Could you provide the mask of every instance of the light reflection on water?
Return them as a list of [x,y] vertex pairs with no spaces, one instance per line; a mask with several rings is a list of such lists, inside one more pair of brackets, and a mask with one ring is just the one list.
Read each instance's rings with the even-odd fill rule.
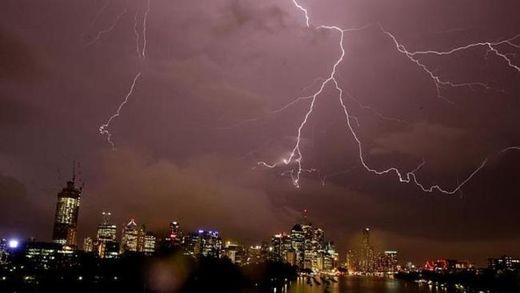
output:
[[386,278],[350,276],[340,277],[337,282],[331,282],[327,284],[323,282],[319,285],[313,282],[310,286],[305,278],[299,278],[288,287],[290,288],[279,288],[271,292],[277,293],[322,293],[326,292],[335,293],[408,293],[425,293],[444,292],[446,291],[431,289],[426,285],[419,285],[414,283],[398,280]]

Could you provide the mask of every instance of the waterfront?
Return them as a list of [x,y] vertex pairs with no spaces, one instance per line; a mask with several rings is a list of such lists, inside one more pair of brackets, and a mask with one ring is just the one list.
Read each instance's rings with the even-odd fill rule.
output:
[[282,288],[281,292],[296,293],[321,293],[325,292],[336,293],[342,293],[346,292],[351,293],[415,293],[426,293],[437,292],[437,290],[426,285],[420,285],[415,283],[389,278],[351,276],[343,276],[338,279],[338,282],[330,282],[327,292],[327,285],[323,281],[320,285],[314,284],[310,286],[305,278],[299,278],[286,289]]

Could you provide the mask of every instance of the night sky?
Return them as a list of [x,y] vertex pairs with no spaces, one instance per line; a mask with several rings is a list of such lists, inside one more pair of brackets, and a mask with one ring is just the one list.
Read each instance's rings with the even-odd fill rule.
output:
[[[421,262],[427,258],[452,257],[484,263],[487,257],[509,254],[520,255],[520,151],[501,152],[504,148],[520,145],[520,73],[483,45],[446,56],[424,56],[420,60],[442,78],[458,83],[481,82],[489,86],[442,88],[440,99],[430,78],[396,49],[392,40],[375,26],[345,34],[344,44],[347,55],[337,71],[337,80],[353,99],[344,100],[360,124],[353,123],[363,145],[367,164],[380,170],[395,167],[409,172],[424,160],[425,164],[416,177],[427,186],[437,184],[452,190],[488,157],[489,163],[455,195],[422,192],[416,185],[400,183],[394,174],[377,176],[366,171],[360,163],[356,144],[348,129],[332,83],[319,96],[302,136],[303,167],[320,171],[302,175],[299,189],[293,186],[289,177],[280,175],[294,166],[271,169],[257,167],[257,161],[275,162],[288,155],[296,140],[297,131],[311,100],[302,100],[283,111],[274,112],[298,97],[310,95],[319,88],[320,78],[327,77],[340,52],[337,32],[313,29],[321,24],[352,28],[379,23],[410,51],[447,50],[477,42],[505,40],[520,33],[519,4],[517,0],[492,1],[340,0],[300,1],[309,11],[312,27],[306,28],[304,15],[288,0],[181,0],[175,1],[151,0],[147,21],[145,59],[141,55],[144,45],[143,26],[147,0],[99,0],[57,1],[3,0],[0,13],[0,236],[34,237],[50,240],[57,193],[71,176],[73,159],[80,162],[80,178],[86,183],[80,209],[79,238],[93,233],[103,211],[112,211],[114,222],[120,226],[132,217],[153,231],[163,231],[171,220],[179,220],[185,229],[216,228],[227,238],[250,244],[287,230],[301,218],[301,211],[308,208],[311,221],[324,228],[328,239],[335,240],[342,256],[364,227],[372,227],[376,248],[400,250],[400,259]],[[138,71],[142,73],[126,105],[110,126],[115,152],[98,129],[117,110]],[[496,48],[520,67],[520,38]]]

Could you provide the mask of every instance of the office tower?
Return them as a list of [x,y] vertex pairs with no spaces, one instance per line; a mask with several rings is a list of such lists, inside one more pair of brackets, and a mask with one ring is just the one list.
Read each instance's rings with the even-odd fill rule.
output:
[[180,222],[174,221],[170,223],[169,228],[169,232],[166,238],[166,243],[169,248],[178,247],[182,245],[184,237],[183,238],[183,233],[180,226]]
[[243,264],[243,248],[238,243],[230,242],[232,241],[227,241],[224,247],[224,255],[233,263],[239,265]]
[[263,250],[262,245],[251,245],[247,250],[247,263],[250,264],[254,264],[263,263],[264,261],[263,254]]
[[317,256],[317,252],[313,248],[314,232],[314,228],[310,222],[306,223],[308,224],[303,224],[301,225],[303,232],[304,237],[303,254],[303,268],[306,269],[312,269],[313,267],[313,261],[315,261]]
[[270,260],[275,261],[282,261],[283,259],[283,234],[274,234],[271,239],[271,243]]
[[117,226],[110,223],[111,212],[103,212],[103,222],[97,226],[96,242],[97,254],[102,258],[110,258],[117,257],[118,253],[117,236]]
[[195,233],[188,234],[185,238],[185,244],[186,254],[191,255],[197,257],[203,256],[208,257],[220,258],[222,253],[222,240],[219,235],[219,231],[211,231],[199,230]]
[[489,258],[488,261],[488,268],[494,270],[502,270],[500,271],[509,270],[520,270],[520,259],[505,255],[498,258]]
[[123,227],[122,232],[120,251],[121,254],[128,252],[142,252],[144,249],[145,231],[143,226],[138,226],[133,218],[129,223]]
[[361,271],[365,272],[373,272],[374,270],[374,252],[372,247],[370,243],[370,229],[368,228],[364,228],[366,229],[363,229],[362,237],[361,258],[361,262],[360,266]]
[[302,226],[299,224],[295,224],[291,230],[290,239],[291,237],[292,248],[294,252],[295,265],[299,266],[297,267],[303,268],[304,261],[305,239],[305,235]]
[[64,246],[58,243],[53,243],[30,241],[26,241],[21,249],[21,254],[25,260],[28,267],[29,267],[33,270],[49,270],[77,268],[81,266],[80,258],[78,252],[68,246]]
[[288,253],[294,254],[292,247],[292,243],[291,236],[285,233],[279,233],[281,234],[276,234],[272,236],[271,240],[271,244],[270,259],[274,261],[279,261],[288,262]]
[[117,227],[115,224],[111,224],[110,221],[111,212],[104,212],[102,213],[103,217],[103,222],[97,226],[97,234],[96,236],[98,241],[116,241],[117,233]]
[[338,265],[338,261],[339,255],[336,250],[336,248],[333,242],[329,241],[323,245],[323,249],[319,252],[321,252],[321,257],[323,261],[323,266],[320,270],[330,271],[334,270]]
[[397,272],[398,266],[398,253],[397,251],[393,251],[387,250],[382,254],[379,260],[378,269],[378,271],[388,273],[393,273]]
[[346,259],[345,266],[349,273],[353,273],[359,271],[360,268],[359,263],[359,257],[355,250],[348,250],[346,254]]
[[94,248],[94,242],[92,238],[90,237],[85,237],[83,243],[83,251],[88,253],[93,252]]
[[146,255],[150,256],[151,255],[155,254],[156,248],[156,236],[150,233],[146,233],[144,237],[144,241],[143,248],[142,252]]
[[74,174],[72,180],[67,182],[66,186],[59,194],[58,192],[52,240],[56,243],[72,247],[76,247],[76,240],[77,226],[80,202],[80,196],[82,191],[82,187],[75,187],[75,176]]

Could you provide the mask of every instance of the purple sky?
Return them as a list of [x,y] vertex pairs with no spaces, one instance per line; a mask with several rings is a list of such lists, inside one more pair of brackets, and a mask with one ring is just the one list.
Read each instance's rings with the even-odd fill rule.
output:
[[[225,236],[251,243],[290,228],[306,207],[312,220],[336,241],[341,252],[350,247],[363,227],[372,227],[378,248],[400,250],[402,258],[420,262],[431,257],[469,258],[481,264],[488,257],[504,253],[520,255],[519,197],[520,152],[499,153],[502,149],[520,144],[518,117],[520,113],[520,73],[482,45],[447,56],[425,56],[420,60],[436,74],[454,82],[483,82],[490,88],[474,87],[445,88],[441,93],[449,102],[438,97],[431,79],[397,50],[391,39],[375,27],[345,34],[346,57],[336,73],[339,84],[362,104],[378,112],[364,108],[349,98],[344,101],[360,123],[355,126],[370,166],[381,170],[395,166],[407,172],[423,160],[427,163],[416,175],[423,184],[454,188],[487,157],[490,163],[455,195],[422,192],[413,184],[400,184],[394,175],[377,176],[366,171],[359,162],[357,145],[348,130],[333,85],[326,86],[301,137],[304,168],[316,168],[320,172],[302,175],[300,189],[293,188],[290,178],[279,175],[289,168],[256,168],[258,161],[276,162],[290,152],[296,140],[297,130],[309,106],[309,100],[300,101],[282,112],[272,113],[297,97],[310,95],[320,87],[317,78],[326,77],[340,53],[337,33],[306,27],[304,15],[288,0],[247,0],[179,1],[151,0],[147,21],[145,58],[139,57],[144,44],[143,23],[147,0],[114,0],[46,1],[4,0],[0,14],[0,234],[50,238],[56,194],[70,176],[73,159],[81,162],[81,177],[86,183],[80,214],[80,235],[93,234],[104,210],[112,211],[114,222],[120,225],[131,218],[158,232],[170,221],[178,220],[187,228],[219,228]],[[352,28],[378,22],[410,51],[436,50],[442,51],[476,42],[505,40],[520,33],[519,1],[430,1],[302,0],[301,4],[307,7],[314,27],[321,24]],[[97,130],[118,108],[138,71],[142,73],[127,104],[110,126],[116,152]],[[520,40],[496,47],[515,64],[520,65]],[[140,34],[138,46],[134,29]]]

